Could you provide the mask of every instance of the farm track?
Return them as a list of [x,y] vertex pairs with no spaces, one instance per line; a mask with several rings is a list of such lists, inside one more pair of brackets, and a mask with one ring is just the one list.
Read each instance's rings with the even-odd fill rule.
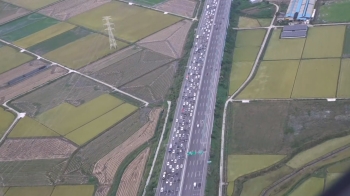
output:
[[121,179],[121,183],[119,185],[116,196],[137,196],[137,194],[139,187],[141,183],[142,177],[149,154],[150,150],[149,146],[139,154],[128,166],[125,170],[123,174]]
[[157,108],[152,110],[149,116],[150,121],[147,123],[139,130],[120,145],[118,146],[97,162],[93,170],[93,174],[97,177],[100,185],[97,190],[95,195],[103,195],[102,192],[108,192],[109,189],[113,181],[114,176],[118,169],[121,163],[125,158],[128,155],[140,146],[153,137],[158,121],[160,113],[162,109],[161,108]]

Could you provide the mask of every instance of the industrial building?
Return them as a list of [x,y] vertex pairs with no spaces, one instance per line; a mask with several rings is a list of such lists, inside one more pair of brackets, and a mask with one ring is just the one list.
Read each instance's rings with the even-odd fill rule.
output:
[[315,14],[315,10],[314,9],[316,1],[317,0],[291,0],[288,8],[286,14],[285,19],[290,20],[300,20],[298,21],[312,20]]
[[305,38],[307,35],[308,26],[306,25],[289,25],[291,26],[287,26],[283,27],[283,32],[282,30],[281,37],[282,39],[287,38]]

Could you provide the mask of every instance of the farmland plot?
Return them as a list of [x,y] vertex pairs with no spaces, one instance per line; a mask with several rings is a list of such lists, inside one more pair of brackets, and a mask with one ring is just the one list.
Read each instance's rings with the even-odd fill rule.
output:
[[59,20],[64,21],[72,17],[92,9],[111,1],[112,0],[73,0],[75,1],[69,0],[64,0],[40,10],[39,13],[55,18]]
[[92,196],[94,191],[94,186],[92,185],[66,185],[62,186],[56,186],[53,191],[51,195],[52,196],[69,196],[73,195],[86,196]]
[[161,12],[151,10],[136,6],[130,6],[126,3],[116,1],[112,1],[112,2],[104,4],[98,7],[91,10],[78,15],[69,19],[70,22],[86,27],[93,30],[98,31],[105,32],[105,28],[101,20],[103,16],[111,16],[112,20],[115,25],[115,34],[117,37],[130,42],[135,42],[147,36],[181,20],[181,18],[170,15],[165,15]]
[[192,0],[169,0],[154,7],[156,8],[163,11],[176,14],[187,17],[192,17],[194,13],[194,11],[196,7],[197,2]]
[[235,47],[239,48],[240,47],[257,47],[261,46],[262,43],[265,35],[266,34],[266,30],[264,29],[259,29],[255,30],[243,30],[237,31],[237,33]]
[[3,35],[11,32],[15,32],[15,31],[28,25],[30,25],[34,23],[44,19],[48,17],[45,16],[37,13],[31,13],[33,14],[27,15],[25,16],[12,21],[7,23],[0,26],[0,35]]
[[172,61],[172,58],[152,51],[147,49],[145,49],[135,54],[123,59],[104,68],[90,75],[91,76],[114,86],[119,87],[123,85],[156,69],[163,65]]
[[1,121],[0,126],[0,137],[4,136],[3,135],[7,130],[13,122],[15,118],[14,114],[11,113],[7,111],[2,107],[0,107],[0,117]]
[[343,48],[343,57],[345,58],[349,58],[350,56],[350,26],[347,26],[345,34],[345,38]]
[[52,186],[37,186],[33,187],[9,187],[11,188],[7,191],[6,196],[19,196],[23,195],[30,196],[50,196],[52,192],[54,187]]
[[317,22],[322,23],[330,23],[349,22],[350,20],[350,16],[349,12],[350,6],[350,1],[348,0],[337,0],[335,1],[326,1],[320,5],[318,13],[316,19]]
[[148,159],[150,148],[147,148],[140,153],[128,166],[125,170],[121,179],[121,181],[118,188],[116,196],[136,196],[141,182],[143,173],[145,168],[145,165]]
[[0,24],[6,23],[6,22],[22,16],[29,13],[29,11],[19,7],[4,2],[0,2]]
[[127,46],[126,42],[116,41],[117,45],[117,49],[110,49],[109,44],[109,40],[106,36],[99,34],[90,34],[90,35],[75,41],[57,49],[50,52],[44,55],[44,57],[73,69],[78,69],[95,61],[117,50],[119,50]]
[[59,136],[59,134],[48,128],[42,125],[42,124],[35,120],[27,116],[23,118],[19,120],[19,121],[11,131],[9,135],[7,136],[10,138],[17,138],[36,137],[48,137]]
[[242,85],[249,75],[253,66],[254,62],[234,62],[233,61],[230,75],[229,94],[230,95],[231,95],[237,90],[238,90],[241,85]]
[[[12,99],[17,96],[25,93],[35,88],[36,87],[46,83],[60,77],[68,72],[67,70],[61,67],[57,66],[53,66],[48,69],[28,78],[28,79],[24,80],[21,82],[11,86],[4,87],[0,89],[0,103]],[[1,78],[4,74],[4,77],[7,76],[11,77],[20,73],[25,69],[22,70],[23,66],[20,66],[19,69],[16,68],[5,73],[0,75]],[[30,64],[34,62],[39,62],[37,61],[32,61],[28,64]],[[17,72],[17,74],[15,70],[19,71]],[[32,65],[35,67],[33,63]],[[21,71],[18,70],[21,69]],[[34,64],[37,65],[39,64]]]
[[250,154],[254,153],[263,154],[287,154],[291,152],[296,148],[301,147],[308,142],[318,141],[323,138],[336,135],[347,131],[350,124],[350,119],[347,114],[350,112],[350,101],[346,100],[338,100],[337,103],[320,100],[313,100],[311,101],[303,100],[297,101],[256,101],[248,104],[236,103],[232,103],[229,109],[233,114],[229,119],[228,135],[230,143],[228,145],[228,154]]
[[0,187],[0,196],[4,196],[7,191],[9,188],[10,187]]
[[71,159],[66,170],[65,174],[69,175],[74,172],[81,169],[86,173],[92,174],[93,168],[95,163],[115,148],[121,144],[126,140],[149,121],[148,117],[150,110],[149,108],[142,108],[131,115],[113,127],[109,129],[102,134],[97,138],[93,140],[89,143],[83,146]]
[[20,65],[25,63],[28,62],[33,59],[33,57],[23,53],[21,53],[15,49],[11,47],[8,46],[4,46],[0,48],[0,60],[1,58],[0,74],[1,74]]
[[[112,89],[94,81],[82,76],[73,73],[63,77],[53,82],[19,98],[12,101],[11,102],[14,106],[20,110],[28,113],[31,117],[38,115],[59,105],[65,102],[69,103],[75,106],[78,106],[86,102],[88,102],[100,96],[100,95],[108,93],[112,91]],[[28,110],[25,108],[33,108],[36,110]]]
[[350,59],[342,59],[341,61],[341,65],[339,77],[338,81],[337,94],[336,96],[340,98],[349,98],[350,96],[350,90],[348,85],[350,82],[350,76],[349,78],[350,70]]
[[165,96],[172,84],[177,68],[177,61],[172,63],[168,64],[157,69],[128,83],[120,88],[121,89],[136,96],[146,100],[147,101],[152,103],[155,102],[159,102],[164,100]]
[[143,144],[147,141],[152,138],[156,128],[161,110],[162,109],[158,108],[151,111],[150,116],[150,121],[147,123],[140,129],[121,144],[114,149],[96,163],[93,172],[94,175],[98,178],[100,186],[97,191],[100,192],[104,192],[105,189],[109,189],[113,181],[114,176],[117,171],[119,166],[126,156]]
[[185,38],[192,24],[192,22],[187,20],[183,20],[156,33],[138,42],[139,46],[145,47],[159,53],[175,58],[179,58],[183,55],[182,54],[183,47],[185,43]]
[[1,181],[2,186],[35,186],[52,185],[52,183],[49,176],[52,169],[57,165],[64,161],[64,159],[49,159],[45,160],[38,160],[16,161],[10,161],[0,162],[0,175],[2,176]]
[[77,147],[66,141],[59,138],[39,138],[35,139],[7,139],[0,147],[0,161],[19,161],[41,159],[53,159],[68,158],[77,148]]
[[290,196],[298,196],[307,194],[308,195],[312,196],[316,196],[323,192],[324,183],[324,179],[322,178],[311,177],[304,182],[291,193]]
[[37,9],[48,5],[57,1],[59,0],[33,0],[29,1],[25,0],[5,0],[3,1],[8,2],[16,5],[22,7],[32,10],[36,10]]

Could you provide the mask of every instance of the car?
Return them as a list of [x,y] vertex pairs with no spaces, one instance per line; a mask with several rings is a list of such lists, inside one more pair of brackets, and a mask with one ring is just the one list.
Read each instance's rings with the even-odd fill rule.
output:
[[177,159],[176,160],[175,158],[174,163],[177,163]]
[[179,169],[179,165],[178,166],[177,164],[176,169]]
[[164,191],[163,187],[161,187],[160,192],[163,192]]
[[194,187],[195,188],[196,188],[196,184],[197,185],[195,181],[193,185]]
[[190,113],[191,118],[192,117],[192,113]]
[[181,163],[180,168],[183,168],[183,164],[182,165]]
[[174,173],[175,169],[173,167],[172,169],[172,173]]
[[172,165],[169,165],[170,170],[172,167]]
[[197,183],[199,184],[196,186],[201,187],[201,183]]
[[169,166],[169,162],[167,162],[167,166]]
[[168,182],[170,181],[166,180],[166,184],[170,183]]
[[199,124],[197,124],[197,129],[199,126]]

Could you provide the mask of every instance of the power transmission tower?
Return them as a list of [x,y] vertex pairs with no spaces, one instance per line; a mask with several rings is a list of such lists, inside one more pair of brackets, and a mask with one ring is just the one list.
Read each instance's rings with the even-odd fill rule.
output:
[[114,24],[110,22],[111,18],[111,16],[104,16],[103,19],[104,23],[104,27],[105,25],[106,27],[105,31],[106,30],[108,31],[109,37],[110,49],[114,48],[115,50],[117,47],[116,41],[113,34],[114,27],[113,29],[114,25]]

